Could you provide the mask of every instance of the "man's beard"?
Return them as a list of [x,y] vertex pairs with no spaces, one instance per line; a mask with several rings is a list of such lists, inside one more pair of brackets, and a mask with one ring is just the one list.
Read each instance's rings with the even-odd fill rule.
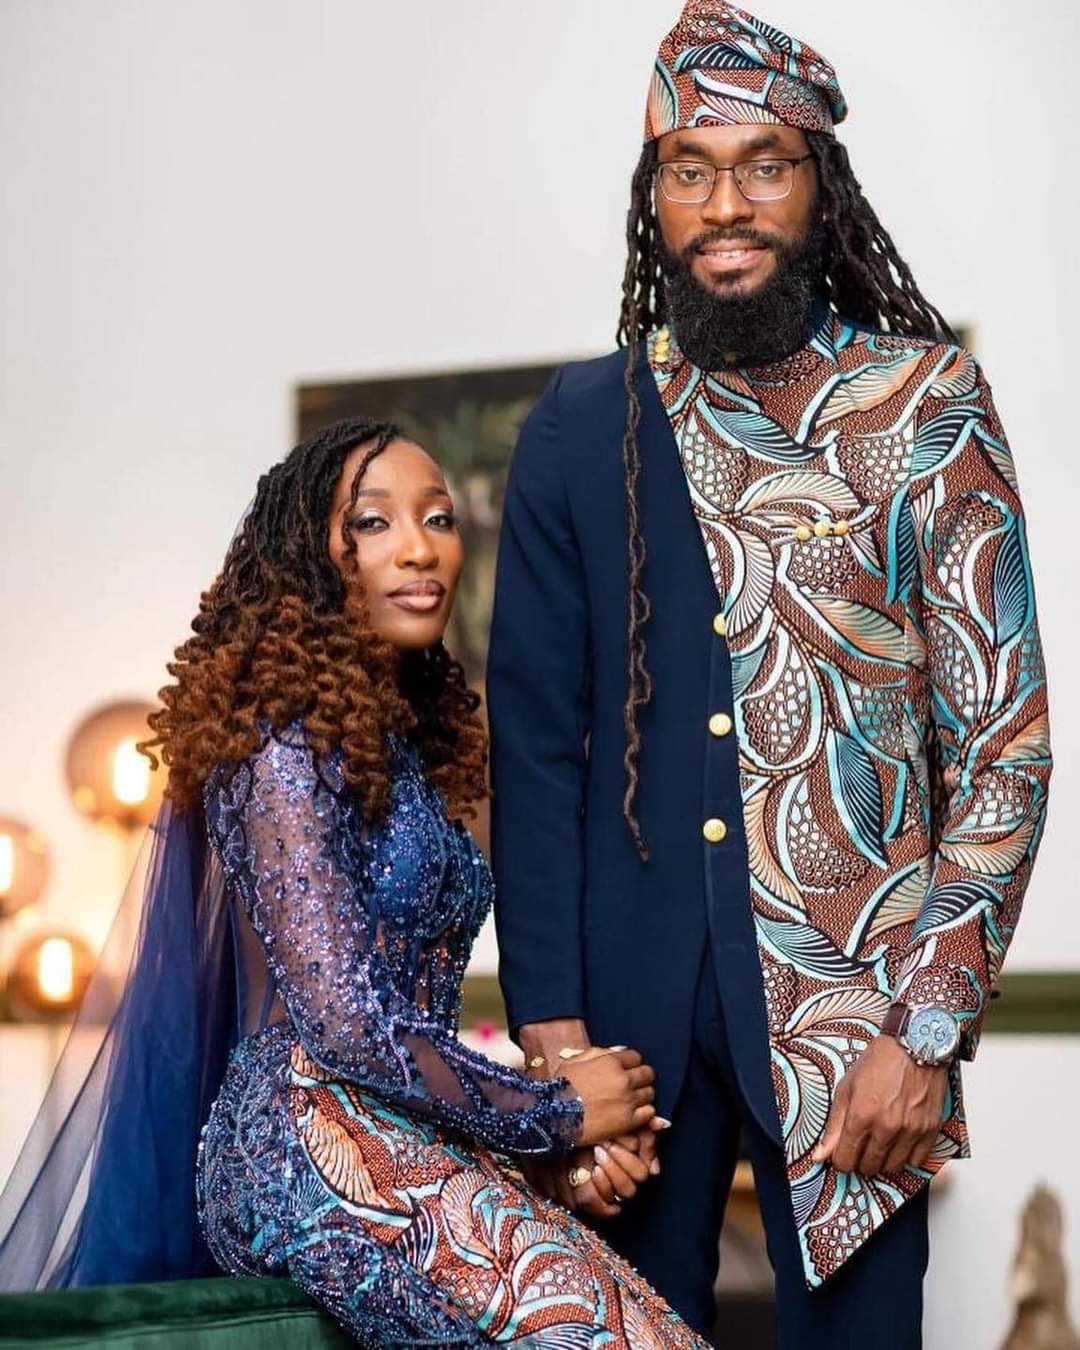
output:
[[[700,236],[677,258],[660,243],[660,255],[670,322],[682,353],[704,371],[734,366],[761,366],[785,359],[808,342],[813,306],[823,290],[826,230],[820,222],[798,244],[786,245],[767,234],[745,229],[715,230]],[[772,249],[776,257],[776,268],[767,280],[751,293],[707,289],[691,273],[691,262],[701,248],[727,241]]]

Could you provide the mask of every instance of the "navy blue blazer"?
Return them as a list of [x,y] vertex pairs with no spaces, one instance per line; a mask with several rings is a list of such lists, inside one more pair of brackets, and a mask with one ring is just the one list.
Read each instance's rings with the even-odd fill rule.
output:
[[[647,554],[644,583],[653,608],[646,632],[654,694],[639,720],[643,736],[638,812],[652,858],[642,864],[623,816],[628,644],[628,526],[622,448],[626,412],[625,351],[560,369],[527,421],[512,460],[500,547],[488,672],[488,701],[492,728],[493,844],[501,982],[511,1026],[560,1017],[583,1018],[595,1042],[636,1047],[658,1071],[658,1110],[670,1115],[686,1072],[697,982],[705,959],[712,959],[720,986],[742,1090],[763,1127],[779,1142],[780,1132],[770,1074],[765,1003],[752,919],[735,736],[711,736],[709,717],[732,710],[731,665],[726,641],[713,625],[720,606],[677,448],[643,351],[637,374],[641,403],[641,505]],[[703,824],[721,818],[729,828],[721,846],[705,842]]]

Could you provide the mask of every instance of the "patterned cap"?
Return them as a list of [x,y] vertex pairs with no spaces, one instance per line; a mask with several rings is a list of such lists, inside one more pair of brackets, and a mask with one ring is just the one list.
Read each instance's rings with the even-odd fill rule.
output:
[[649,94],[645,135],[646,143],[670,132],[697,126],[779,124],[828,133],[847,115],[847,105],[832,65],[812,48],[723,0],[688,0],[679,21],[661,44]]

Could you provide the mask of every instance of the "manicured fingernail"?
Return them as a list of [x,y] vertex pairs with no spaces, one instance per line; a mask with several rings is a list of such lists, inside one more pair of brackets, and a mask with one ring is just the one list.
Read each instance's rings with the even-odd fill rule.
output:
[[610,1047],[613,1052],[621,1052],[625,1051],[629,1049],[629,1047],[625,1045],[618,1045]]
[[603,1147],[598,1145],[594,1148],[594,1153],[597,1160],[601,1165],[607,1165],[612,1161],[611,1157]]
[[658,1159],[654,1159],[650,1165],[650,1173],[654,1176],[658,1176],[662,1170]]
[[672,1122],[664,1117],[657,1115],[655,1119],[660,1128],[664,1130],[672,1128]]

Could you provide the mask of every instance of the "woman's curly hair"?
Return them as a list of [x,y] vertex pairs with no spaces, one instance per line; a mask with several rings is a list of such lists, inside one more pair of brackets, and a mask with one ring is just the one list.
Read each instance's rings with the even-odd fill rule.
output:
[[[346,781],[357,791],[366,823],[385,817],[391,796],[390,734],[409,738],[421,752],[429,777],[455,816],[476,814],[471,805],[486,795],[486,736],[478,711],[480,700],[443,646],[403,655],[369,628],[360,587],[348,585],[329,553],[332,509],[345,461],[357,447],[368,446],[350,485],[353,507],[369,464],[402,434],[393,424],[360,418],[335,423],[301,444],[260,479],[253,503],[214,583],[202,597],[192,636],[178,648],[168,670],[174,681],[159,692],[163,706],[148,719],[154,736],[141,747],[156,764],[155,747],[169,770],[167,794],[183,812],[200,805],[203,786],[217,763],[243,761],[261,749],[266,722],[278,731],[302,719],[313,752],[320,758],[340,748]],[[356,537],[346,532],[345,570],[356,569]]]

